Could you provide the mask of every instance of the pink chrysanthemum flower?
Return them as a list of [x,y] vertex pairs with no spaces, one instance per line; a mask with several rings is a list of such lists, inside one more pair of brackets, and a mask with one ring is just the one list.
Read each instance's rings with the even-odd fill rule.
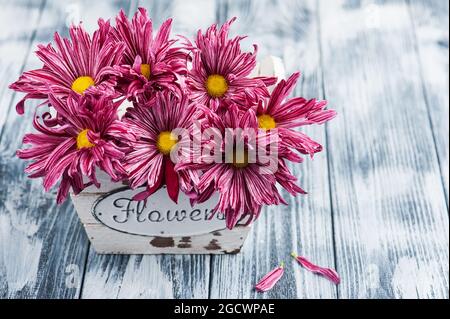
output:
[[[294,128],[314,124],[322,124],[334,118],[337,113],[333,110],[325,109],[327,101],[318,101],[315,99],[307,100],[301,97],[297,97],[285,100],[293,89],[300,75],[299,73],[295,73],[286,80],[281,80],[276,86],[269,99],[261,99],[258,104],[256,111],[258,119],[258,125],[260,129],[269,130],[276,128],[281,139],[281,145],[286,148],[290,148],[295,149],[301,153],[311,155],[322,150],[322,146],[318,143],[314,141],[305,134],[294,130]],[[293,161],[300,162],[301,158]]]
[[[268,157],[263,160],[261,155],[271,148],[277,150],[278,146],[278,135],[274,132],[257,130],[256,116],[253,110],[242,111],[235,105],[231,105],[228,111],[222,117],[206,107],[199,107],[204,113],[204,117],[208,119],[205,127],[215,128],[220,139],[213,139],[204,144],[202,154],[193,154],[194,161],[183,160],[176,165],[177,171],[191,170],[203,172],[196,185],[201,201],[205,200],[216,191],[220,194],[219,202],[214,210],[225,214],[227,227],[231,229],[243,218],[247,218],[247,223],[258,217],[263,205],[268,205],[284,203],[276,187],[276,177],[270,164],[277,162],[278,158],[272,159]],[[232,142],[231,146],[243,143],[242,152],[224,144]],[[254,134],[240,134],[238,129],[250,129]],[[214,152],[204,151],[206,147]]]
[[72,26],[69,31],[70,39],[63,38],[56,32],[54,36],[55,48],[51,44],[38,46],[37,55],[44,65],[40,69],[24,72],[17,81],[10,85],[10,88],[16,91],[26,93],[25,97],[16,105],[16,109],[19,114],[24,114],[24,104],[27,99],[47,99],[50,92],[61,98],[66,98],[73,92],[82,95],[86,93],[99,94],[115,94],[116,76],[121,74],[112,67],[121,61],[125,45],[113,42],[110,35],[111,27],[109,23],[99,19],[99,29],[95,31],[92,37],[80,26]]
[[169,38],[172,21],[170,18],[164,22],[155,36],[153,34],[153,30],[152,21],[144,8],[139,8],[130,22],[122,10],[116,18],[116,26],[113,34],[116,41],[126,43],[126,48],[124,54],[123,64],[120,68],[123,77],[120,79],[118,88],[128,97],[134,99],[139,96],[144,98],[156,91],[164,89],[168,89],[172,91],[176,91],[179,85],[177,81],[180,75],[186,75],[187,52],[178,48],[172,46],[177,41]]
[[146,186],[146,190],[136,195],[134,200],[144,200],[166,184],[169,197],[177,203],[179,190],[188,191],[190,178],[184,179],[185,174],[178,175],[174,169],[175,164],[171,157],[178,158],[178,150],[189,150],[190,144],[190,136],[179,131],[173,131],[186,129],[188,133],[194,119],[196,107],[188,104],[188,99],[184,96],[180,98],[168,91],[156,93],[153,99],[147,103],[152,107],[148,107],[135,103],[134,108],[129,108],[123,120],[130,128],[131,135],[123,135],[123,142],[127,144],[131,150],[125,157],[124,166],[128,173],[131,188]]
[[225,107],[230,104],[236,104],[244,108],[249,107],[249,101],[255,103],[261,97],[269,97],[267,86],[274,84],[276,80],[275,78],[262,77],[251,78],[249,75],[256,65],[256,58],[257,46],[254,45],[254,53],[247,53],[241,52],[240,45],[240,41],[246,37],[239,36],[232,39],[228,39],[228,34],[230,26],[235,19],[234,18],[224,24],[218,31],[217,25],[213,25],[207,29],[206,33],[203,35],[199,29],[196,41],[196,46],[189,46],[193,53],[192,69],[188,73],[186,81],[187,85],[190,90],[192,99],[200,104],[209,106],[212,110],[217,111],[221,106]]
[[[35,161],[27,167],[25,172],[30,173],[29,177],[34,178],[43,177],[43,184],[46,192],[61,179],[56,201],[61,204],[67,196],[70,187],[76,195],[87,186],[94,184],[99,187],[96,177],[95,170],[97,166],[108,174],[116,181],[121,179],[126,173],[122,167],[120,161],[126,149],[119,147],[116,142],[118,137],[127,132],[128,128],[118,120],[117,111],[119,102],[112,102],[109,98],[80,97],[74,94],[63,100],[50,93],[49,101],[58,113],[58,117],[48,120],[49,113],[45,113],[41,124],[37,115],[34,120],[34,126],[39,133],[35,134],[26,134],[22,143],[33,145],[29,148],[17,151],[18,158],[31,159]],[[88,183],[84,181],[83,177],[88,178]]]

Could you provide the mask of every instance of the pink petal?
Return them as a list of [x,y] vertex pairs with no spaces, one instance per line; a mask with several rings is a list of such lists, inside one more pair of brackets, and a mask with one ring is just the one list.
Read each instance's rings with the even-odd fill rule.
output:
[[259,292],[265,292],[271,290],[279,280],[280,280],[284,273],[284,263],[281,263],[281,265],[273,270],[267,274],[256,284],[255,289]]
[[65,200],[67,198],[70,187],[70,177],[67,176],[69,175],[63,174],[63,176],[59,187],[57,193],[57,204],[62,204]]
[[141,192],[137,194],[133,197],[133,200],[138,201],[145,200],[154,193],[161,188],[162,184],[162,179],[163,181],[162,174],[162,170],[157,179],[155,183],[152,187],[148,188],[144,191]]
[[340,283],[340,278],[337,272],[334,270],[330,268],[326,268],[318,266],[312,263],[304,257],[298,256],[298,255],[294,253],[290,254],[297,260],[299,264],[303,266],[306,269],[314,273],[321,275],[325,277],[331,281],[336,285]]
[[179,188],[179,183],[178,176],[174,169],[174,165],[170,158],[166,158],[165,161],[165,180],[167,187],[167,191],[170,198],[171,198],[176,204],[178,200]]
[[133,196],[135,197],[131,198],[135,201],[140,201],[145,200],[150,196],[153,194],[149,191],[147,190],[144,191],[143,191]]

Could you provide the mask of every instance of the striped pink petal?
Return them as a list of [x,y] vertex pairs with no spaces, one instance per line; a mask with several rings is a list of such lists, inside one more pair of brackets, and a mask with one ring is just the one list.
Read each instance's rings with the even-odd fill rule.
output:
[[284,263],[281,263],[280,266],[274,269],[270,272],[268,273],[256,284],[255,289],[259,292],[265,292],[271,290],[279,280],[280,280],[284,273]]
[[[123,135],[120,141],[130,149],[123,160],[123,166],[128,173],[128,179],[132,189],[142,186],[146,186],[146,191],[137,194],[134,199],[138,200],[142,200],[148,197],[164,185],[166,185],[169,197],[175,202],[177,202],[181,185],[186,187],[180,190],[184,192],[189,188],[187,184],[180,185],[180,180],[174,166],[176,163],[172,162],[170,155],[162,153],[158,148],[157,142],[159,135],[163,132],[171,132],[176,129],[189,129],[193,122],[195,111],[194,105],[189,104],[186,96],[179,98],[173,93],[167,90],[157,93],[148,106],[140,103],[135,103],[134,107],[129,109],[122,121],[134,134],[129,136]],[[179,144],[183,143],[180,139]]]
[[295,253],[291,253],[292,257],[296,259],[298,263],[304,267],[306,269],[314,273],[321,275],[325,277],[331,281],[336,285],[340,283],[340,278],[337,272],[334,270],[330,268],[321,267],[312,263],[307,259],[305,257],[299,256]]

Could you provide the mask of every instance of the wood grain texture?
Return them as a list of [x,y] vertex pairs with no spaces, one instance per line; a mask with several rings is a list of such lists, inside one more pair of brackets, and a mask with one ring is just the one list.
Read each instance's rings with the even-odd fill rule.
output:
[[331,188],[336,246],[337,268],[342,277],[342,282],[338,289],[340,298],[448,298],[448,261],[449,233],[447,208],[427,109],[423,94],[419,65],[414,46],[414,37],[407,5],[404,1],[384,1],[373,3],[342,1],[320,1],[320,22],[325,93],[341,115],[328,129]]
[[[31,123],[32,109],[38,102],[32,102],[28,104],[26,115],[20,116],[15,113],[14,106],[20,98],[16,93],[10,107],[0,145],[0,227],[1,231],[0,250],[0,298],[77,298],[80,293],[85,262],[88,251],[88,242],[78,218],[69,202],[57,207],[55,201],[55,191],[44,193],[40,180],[29,180],[23,172],[25,163],[15,157],[16,150],[22,146],[21,141],[24,133],[32,131]],[[79,20],[88,9],[98,12],[102,12],[102,16],[115,14],[119,8],[118,3],[109,4],[102,2],[98,5],[92,3],[88,6],[89,1],[80,1],[74,6],[67,6],[61,1],[47,1],[40,17],[36,33],[31,46],[34,49],[38,43],[45,43],[50,41],[55,30],[67,34],[67,26],[70,22]],[[41,65],[33,54],[26,58],[25,69],[32,69]],[[29,3],[28,10],[35,10],[36,2]],[[86,21],[85,26],[92,28]],[[25,18],[30,16],[24,13]]]
[[[336,288],[324,279],[307,272],[294,262],[289,254],[293,251],[306,255],[316,262],[334,268],[332,229],[327,170],[326,153],[316,154],[314,161],[306,158],[304,164],[291,166],[300,183],[311,195],[293,198],[284,191],[282,196],[289,202],[288,206],[271,207],[265,210],[260,218],[254,225],[249,237],[244,245],[241,255],[231,256],[214,256],[211,271],[211,297],[216,298],[336,298]],[[250,38],[244,42],[248,49],[254,43],[259,43],[259,55],[272,54],[283,58],[288,76],[295,71],[301,70],[303,75],[297,86],[295,93],[309,98],[322,96],[317,24],[317,14],[314,1],[289,1],[289,5],[283,5],[285,1],[233,1],[221,2],[220,16],[221,22],[234,16],[239,16],[232,28],[232,34],[248,34]],[[266,273],[282,261],[286,261],[287,265],[285,274],[276,288],[264,295],[253,290],[254,284]],[[324,127],[308,127],[305,132],[321,142],[325,143],[325,134]]]
[[[1,248],[2,252],[0,266],[1,298],[70,297],[77,296],[79,289],[79,284],[74,287],[66,289],[66,267],[71,265],[82,266],[86,248],[86,240],[79,236],[81,229],[75,215],[70,215],[70,206],[66,204],[61,207],[56,207],[54,200],[54,194],[44,194],[42,189],[41,182],[28,180],[23,171],[25,164],[15,157],[15,152],[21,145],[22,134],[16,133],[31,131],[31,111],[24,117],[19,117],[15,112],[14,107],[20,97],[15,93],[13,102],[8,104],[10,109],[0,144],[0,170],[1,174],[0,186],[2,198],[0,202]],[[52,15],[46,6],[39,20],[37,36],[31,45],[34,49],[38,41],[37,38],[44,36],[49,38],[50,34],[46,32],[45,26],[50,26],[55,29],[60,23],[57,15]],[[25,66],[28,70],[38,65],[35,58],[27,55]],[[79,275],[76,281],[80,283]],[[22,70],[22,65],[17,67]]]
[[[0,13],[1,24],[5,26],[0,37],[0,132],[0,136],[12,101],[15,93],[7,88],[20,75],[23,70],[24,63],[30,52],[31,44],[34,38],[37,25],[43,10],[44,1],[34,1],[30,0],[18,1],[8,1],[2,0],[0,3],[2,9]],[[5,28],[13,24],[14,28]]]
[[[96,254],[91,247],[83,289],[82,298],[207,298],[209,294],[210,256],[132,256],[128,257],[120,256],[104,256]],[[158,27],[167,18],[174,17],[173,34],[182,34],[188,36],[194,35],[198,28],[207,26],[215,22],[215,1],[190,1],[178,0],[176,1],[140,1],[138,5],[147,8],[154,22],[154,26]],[[201,14],[198,13],[201,7]]]
[[97,254],[91,249],[89,256],[89,261],[83,288],[82,298],[148,298],[152,299],[163,298],[207,298],[209,277],[209,260],[203,256],[184,256],[163,255],[159,256],[125,255],[110,256]]
[[448,90],[449,84],[449,31],[448,27],[449,23],[449,2],[437,0],[410,0],[409,2],[416,42],[417,51],[419,56],[420,68],[425,99],[430,117],[431,124],[445,190],[446,191],[447,207],[449,198],[449,94]]
[[[0,0],[0,137],[0,298],[352,298],[449,298],[448,135],[449,96],[448,91],[448,2],[444,0],[212,0],[114,1]],[[68,23],[83,20],[86,28],[92,32],[99,17],[113,17],[121,7],[133,14],[138,5],[146,6],[158,27],[166,17],[174,17],[173,33],[192,37],[198,29],[237,16],[231,34],[249,34],[243,48],[250,49],[253,43],[259,43],[259,58],[271,54],[283,57],[288,73],[299,69],[304,73],[294,94],[309,97],[326,97],[340,115],[326,127],[309,127],[305,131],[326,146],[326,151],[292,169],[309,195],[294,199],[288,196],[289,206],[267,209],[255,224],[241,254],[236,256],[109,256],[96,254],[89,244],[81,224],[69,201],[58,208],[55,204],[55,191],[45,195],[39,180],[28,180],[23,171],[25,164],[14,156],[24,133],[31,131],[31,104],[23,118],[15,114],[14,105],[21,97],[6,88],[24,69],[31,69],[40,65],[32,53],[38,43],[50,42],[54,30],[67,34]],[[289,259],[292,250],[307,256],[320,265],[335,267],[343,278],[338,288],[306,271]],[[287,263],[285,275],[271,293],[257,294],[252,288],[256,281],[283,260]]]

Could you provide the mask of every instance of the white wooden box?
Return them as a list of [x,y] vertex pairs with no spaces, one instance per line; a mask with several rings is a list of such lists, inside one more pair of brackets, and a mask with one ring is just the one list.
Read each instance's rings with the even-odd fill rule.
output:
[[[97,177],[102,186],[99,189],[93,186],[88,187],[79,194],[75,196],[71,194],[72,201],[89,238],[96,252],[102,254],[234,254],[239,252],[250,230],[250,226],[238,225],[231,230],[227,229],[223,215],[219,214],[209,219],[212,210],[218,201],[218,196],[214,196],[205,203],[191,207],[188,197],[180,191],[178,204],[174,203],[168,196],[165,186],[148,198],[145,207],[143,202],[132,201],[132,197],[144,188],[132,190],[124,184],[111,182],[109,177],[105,173],[99,172]],[[280,79],[285,77],[282,59],[270,56],[263,60],[255,70],[253,76],[276,76]]]
[[169,198],[165,186],[150,197],[144,206],[144,202],[133,201],[132,197],[143,189],[132,190],[128,187],[118,183],[111,183],[106,175],[98,174],[102,186],[99,190],[91,185],[77,196],[71,195],[72,201],[80,219],[93,246],[97,253],[107,254],[231,254],[239,252],[250,230],[249,226],[237,226],[232,230],[226,229],[224,217],[218,213],[210,220],[212,210],[218,201],[218,197],[214,196],[207,202],[191,207],[188,197],[180,192],[178,205]]

